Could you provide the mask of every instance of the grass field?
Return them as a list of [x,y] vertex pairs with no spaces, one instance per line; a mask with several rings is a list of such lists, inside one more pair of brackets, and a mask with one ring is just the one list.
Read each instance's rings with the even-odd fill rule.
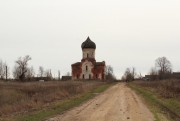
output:
[[98,93],[103,91],[111,85],[104,82],[92,81],[76,81],[56,82],[50,81],[52,82],[38,82],[24,83],[0,82],[0,114],[1,120],[11,120],[18,121],[20,120],[25,121],[23,120],[30,121],[39,121],[48,117],[58,114],[83,102],[89,99],[94,96],[94,93]]
[[163,81],[155,81],[151,82],[139,81],[135,81],[130,83],[129,86],[143,97],[149,106],[155,117],[157,121],[162,121],[166,120],[163,118],[165,118],[172,121],[180,121],[180,81],[174,80],[165,80]]

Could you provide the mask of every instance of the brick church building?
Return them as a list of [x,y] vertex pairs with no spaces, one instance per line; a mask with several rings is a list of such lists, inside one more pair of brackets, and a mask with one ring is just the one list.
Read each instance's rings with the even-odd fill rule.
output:
[[96,62],[95,57],[96,44],[92,41],[91,41],[89,37],[88,37],[86,41],[83,42],[81,46],[82,50],[82,58],[81,62],[78,62],[71,65],[72,69],[72,78],[73,80],[80,79],[85,79],[90,80],[88,79],[97,80],[105,80],[105,70],[106,68],[105,61],[100,62]]

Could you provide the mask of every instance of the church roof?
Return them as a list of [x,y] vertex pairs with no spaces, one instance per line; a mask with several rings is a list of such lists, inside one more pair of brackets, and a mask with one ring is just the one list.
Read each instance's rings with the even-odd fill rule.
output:
[[98,66],[105,66],[105,62],[104,61],[102,62],[96,62],[95,65]]
[[77,62],[73,64],[71,65],[73,66],[77,66],[81,65],[81,62]]
[[87,48],[96,49],[96,44],[92,41],[91,41],[89,37],[86,39],[87,40],[83,42],[81,46],[82,48],[83,49]]

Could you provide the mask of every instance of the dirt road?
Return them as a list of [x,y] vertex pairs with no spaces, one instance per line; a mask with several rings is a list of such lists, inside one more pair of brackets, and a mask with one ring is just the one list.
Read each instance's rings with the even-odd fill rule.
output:
[[154,118],[152,114],[149,110],[143,103],[140,99],[131,89],[127,87],[125,83],[120,83],[122,84],[117,84],[110,88],[108,90],[85,103],[80,106],[73,109],[62,114],[48,120],[46,121],[154,121]]

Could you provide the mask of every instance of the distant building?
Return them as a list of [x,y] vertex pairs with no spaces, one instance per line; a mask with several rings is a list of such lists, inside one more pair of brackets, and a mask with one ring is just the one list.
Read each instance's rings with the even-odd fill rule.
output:
[[176,79],[180,79],[180,72],[173,72],[172,75],[172,77]]
[[47,81],[51,81],[53,79],[50,77],[33,77],[31,78],[27,78],[27,81],[37,81],[42,80]]
[[62,79],[60,80],[64,81],[71,80],[72,76],[62,76]]
[[78,79],[93,79],[104,80],[105,78],[105,67],[106,69],[105,61],[100,62],[96,62],[95,57],[96,44],[90,40],[89,36],[86,41],[83,42],[81,46],[82,50],[82,56],[83,54],[81,62],[77,62],[71,65],[72,69],[72,78],[73,80]]
[[159,78],[159,76],[157,75],[145,75],[145,78],[142,79],[147,80],[158,80]]
[[[165,79],[170,79],[168,78],[176,79],[180,79],[180,72],[172,72],[174,73],[170,73]],[[145,75],[144,80],[159,80],[160,78],[160,76],[158,75]]]

